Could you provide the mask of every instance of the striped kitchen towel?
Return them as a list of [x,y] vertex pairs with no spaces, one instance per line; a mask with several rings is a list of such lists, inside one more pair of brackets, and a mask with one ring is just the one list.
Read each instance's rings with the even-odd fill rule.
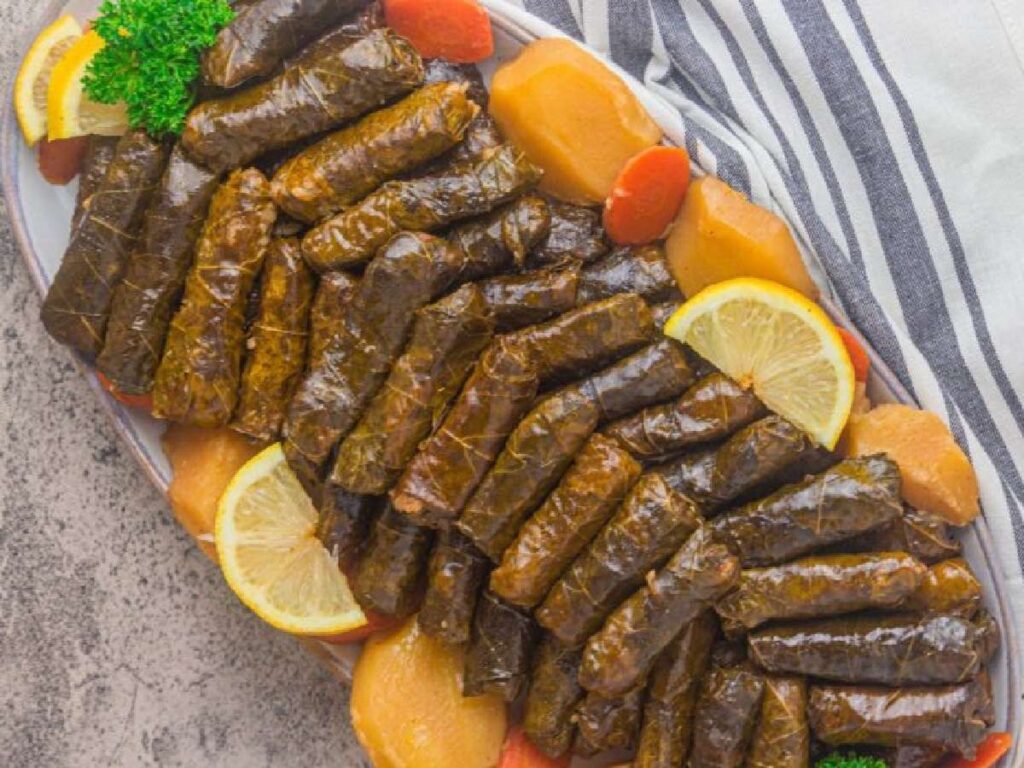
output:
[[1024,227],[1024,5],[1016,0],[630,0],[513,0],[518,5],[608,56],[681,112],[687,148],[696,164],[785,216],[838,303],[922,406],[943,415],[974,462],[983,490],[983,505],[1017,617],[1024,614]]

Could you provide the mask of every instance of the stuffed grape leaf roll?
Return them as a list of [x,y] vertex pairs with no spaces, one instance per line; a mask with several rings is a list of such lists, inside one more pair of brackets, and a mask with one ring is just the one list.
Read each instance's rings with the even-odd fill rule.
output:
[[480,288],[496,321],[499,331],[506,332],[543,322],[576,306],[579,271],[578,265],[571,264],[562,268],[549,268],[493,277],[480,283]]
[[437,83],[454,83],[466,86],[468,97],[474,102],[482,107],[487,107],[489,102],[489,94],[486,84],[478,67],[473,64],[460,64],[444,58],[432,58],[424,61],[425,76],[423,85],[429,85]]
[[901,514],[900,475],[897,465],[885,455],[846,459],[822,473],[781,489],[770,496],[719,516],[711,523],[716,534],[736,551],[745,567],[778,564],[891,522]]
[[923,562],[931,564],[957,556],[961,550],[960,544],[954,536],[950,525],[934,514],[904,504],[902,514],[890,523],[855,537],[842,545],[843,550],[851,552],[886,551],[903,551],[913,555]]
[[187,277],[182,302],[173,319],[153,388],[154,416],[204,427],[224,426],[230,421],[238,401],[245,341],[245,315],[247,303],[269,247],[276,211],[269,193],[269,182],[258,170],[249,169],[233,173],[215,193],[196,249],[194,263]]
[[685,765],[691,743],[694,709],[700,685],[710,660],[711,648],[717,633],[717,622],[713,611],[706,610],[684,628],[660,657],[651,675],[637,752],[633,762],[633,768],[675,768]]
[[365,549],[372,525],[382,510],[384,502],[381,497],[365,496],[350,493],[336,486],[327,484],[321,489],[317,489],[319,512],[317,535],[332,556],[346,572],[356,564]]
[[479,600],[473,622],[472,638],[466,654],[463,681],[463,695],[474,696],[490,693],[498,695],[510,702],[515,701],[524,689],[529,679],[531,657],[536,637],[536,627],[530,617],[503,603],[486,590]]
[[312,50],[287,65],[282,73],[271,79],[238,92],[198,104],[188,115],[181,140],[192,156],[212,170],[240,167],[269,152],[289,146],[355,118],[413,90],[421,84],[424,75],[422,60],[409,42],[388,29],[377,29],[355,42],[343,34],[314,45]]
[[641,474],[642,468],[630,455],[605,437],[593,435],[584,445],[556,488],[520,529],[513,543],[504,551],[500,564],[491,574],[490,589],[509,603],[526,608],[533,608],[542,601],[558,578],[599,532]]
[[686,448],[723,439],[765,415],[765,409],[756,396],[721,373],[714,373],[699,380],[676,401],[652,406],[612,424],[604,429],[604,433],[617,441],[635,457],[644,460],[655,459]]
[[334,272],[320,277],[310,312],[310,332],[308,362],[307,369],[312,370],[320,369],[324,364],[324,356],[341,332],[349,303],[358,283],[358,278],[344,272]]
[[739,768],[743,766],[761,708],[765,685],[763,676],[746,663],[733,666],[713,666],[702,682],[695,709],[693,727],[693,739],[688,766],[692,768]]
[[681,349],[677,343],[668,339],[648,347],[591,376],[550,395],[531,411],[513,431],[492,468],[470,499],[457,525],[484,553],[497,563],[525,519],[541,502],[558,481],[582,446],[600,422],[676,395],[691,382],[692,377]]
[[660,476],[649,472],[636,483],[609,522],[587,548],[557,581],[536,613],[538,622],[566,644],[578,645],[595,632],[618,604],[641,585],[647,572],[662,565],[700,525],[700,518],[692,502],[671,489]]
[[641,686],[620,697],[608,698],[592,692],[587,695],[576,710],[577,734],[574,747],[576,754],[587,757],[603,752],[618,750],[631,750],[635,748],[641,724],[645,689]]
[[448,83],[439,83],[421,88],[398,103],[372,113],[358,122],[321,140],[284,163],[274,176],[272,186],[275,201],[284,212],[306,223],[319,221],[362,199],[385,181],[440,155],[458,143],[479,107],[467,98],[464,86]]
[[92,203],[93,196],[102,183],[111,162],[116,152],[118,137],[110,136],[90,135],[88,139],[85,155],[82,162],[82,166],[70,230],[73,235]]
[[458,64],[442,59],[430,59],[425,62],[425,84],[440,82],[451,82],[466,86],[469,98],[482,108],[468,125],[462,141],[449,151],[416,171],[415,176],[434,173],[448,165],[455,165],[477,160],[488,150],[500,146],[504,139],[494,119],[486,109],[489,101],[489,94],[481,73],[477,66],[470,64]]
[[387,505],[373,525],[369,540],[352,580],[353,592],[361,607],[384,615],[403,618],[415,612],[422,594],[422,582],[433,532],[414,524]]
[[387,182],[361,201],[312,229],[303,239],[303,252],[308,262],[320,273],[363,264],[396,233],[403,231],[434,231],[457,221],[486,213],[512,200],[535,185],[543,173],[520,151],[508,144],[488,151],[477,161],[448,167],[434,174],[413,179]]
[[235,6],[235,18],[220,30],[213,45],[204,52],[202,59],[202,72],[205,83],[222,88],[233,88],[252,78],[268,75],[274,71],[285,57],[289,56],[330,28],[339,24],[365,4],[365,0],[254,0]]
[[446,408],[456,395],[478,356],[491,340],[494,325],[480,292],[474,285],[466,285],[441,300],[418,310],[409,342],[404,351],[392,367],[386,382],[371,401],[359,422],[339,446],[331,481],[355,493],[384,494],[391,488],[415,453],[418,446],[441,421]]
[[148,203],[157,186],[167,158],[167,148],[141,130],[131,130],[119,140],[102,182],[91,196],[89,206],[71,240],[42,305],[41,320],[51,337],[74,350],[90,363],[99,354],[103,346],[113,294],[123,274],[130,251],[134,245]]
[[897,686],[959,683],[973,678],[988,659],[982,654],[994,651],[987,638],[988,626],[955,615],[945,614],[926,615],[899,614],[891,616],[855,616],[792,624],[758,630],[747,637],[750,656],[761,667],[773,673],[802,675],[844,682]]
[[579,304],[587,304],[620,293],[636,293],[652,304],[680,298],[679,290],[668,268],[663,246],[651,245],[619,248],[583,269],[581,276],[578,297]]
[[896,607],[919,587],[926,571],[925,566],[905,553],[879,553],[860,555],[828,555],[804,558],[784,565],[743,570],[737,588],[716,603],[715,607],[727,633],[735,634],[752,629],[770,620],[826,617],[869,609]]
[[550,226],[550,216],[547,204],[542,198],[532,195],[524,195],[492,213],[457,226],[448,235],[449,241],[464,254],[464,267],[459,279],[464,281],[477,280],[523,265],[526,256],[547,233]]
[[552,221],[550,233],[544,241],[531,255],[531,262],[538,264],[549,264],[563,262],[567,257],[584,263],[593,262],[608,252],[608,245],[605,238],[599,210],[551,199],[550,204]]
[[658,657],[685,625],[697,618],[711,603],[735,584],[740,572],[739,562],[723,544],[714,540],[710,530],[702,524],[687,540],[665,565],[654,574],[648,576],[645,584],[612,612],[601,629],[586,642],[579,679],[584,688],[609,697],[620,696],[632,688],[643,685]]
[[930,567],[925,575],[919,588],[899,607],[904,610],[938,613],[954,611],[960,614],[972,615],[982,601],[982,587],[963,558],[954,558],[936,564]]
[[449,644],[460,645],[470,641],[473,614],[489,568],[489,561],[470,541],[453,529],[447,529],[438,535],[428,566],[428,577],[426,594],[418,618],[420,626],[426,634]]
[[766,676],[759,720],[755,729],[746,763],[746,768],[806,768],[809,764],[809,727],[807,719],[807,684],[803,678]]
[[179,145],[173,151],[145,215],[141,235],[128,260],[123,279],[114,290],[109,320],[102,351],[97,361],[97,368],[121,393],[142,394],[151,391],[172,316],[192,263],[194,247],[202,229],[211,199],[218,185],[218,176],[191,160]]
[[574,714],[584,695],[577,678],[581,653],[580,649],[566,646],[550,635],[546,635],[538,647],[532,670],[523,715],[523,725],[526,736],[542,752],[552,758],[557,758],[567,753],[572,745],[576,729]]
[[424,442],[390,494],[397,508],[422,524],[438,525],[455,519],[499,453],[507,437],[535,400],[539,383],[536,369],[529,351],[508,336],[497,338],[484,352],[439,429]]

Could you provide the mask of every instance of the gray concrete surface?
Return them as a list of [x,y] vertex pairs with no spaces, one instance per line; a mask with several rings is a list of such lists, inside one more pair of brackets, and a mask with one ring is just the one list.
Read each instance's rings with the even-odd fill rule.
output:
[[[47,338],[38,319],[39,301],[16,251],[5,212],[0,210],[0,764],[8,768],[56,768],[112,766],[206,766],[220,768],[359,766],[365,765],[347,722],[348,695],[292,639],[273,633],[234,599],[215,566],[204,558],[177,527],[163,498],[151,488],[121,445],[65,351]],[[1,75],[5,100],[19,55],[13,42],[43,4],[35,0],[1,0],[0,5]]]

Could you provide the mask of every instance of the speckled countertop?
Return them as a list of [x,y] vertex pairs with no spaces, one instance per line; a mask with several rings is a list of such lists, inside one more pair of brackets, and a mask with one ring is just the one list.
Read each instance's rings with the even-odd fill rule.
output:
[[[39,301],[14,244],[5,210],[0,209],[0,763],[7,768],[130,766],[208,766],[222,768],[361,766],[365,764],[347,722],[347,694],[292,639],[273,633],[236,601],[215,568],[177,527],[163,498],[150,486],[116,436],[66,352],[47,338],[38,319]],[[19,55],[13,42],[42,5],[35,0],[0,1],[0,28],[3,93],[6,99]]]

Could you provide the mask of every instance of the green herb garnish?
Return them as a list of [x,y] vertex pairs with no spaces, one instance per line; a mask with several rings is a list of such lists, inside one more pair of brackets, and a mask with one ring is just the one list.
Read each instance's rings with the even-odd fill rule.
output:
[[146,128],[152,135],[179,134],[195,97],[195,86],[200,70],[200,57],[203,51],[214,43],[218,33],[235,15],[225,0],[104,0],[92,25],[106,44],[90,63],[83,81],[86,94],[95,101],[106,104],[125,102],[130,126]]
[[887,768],[886,762],[880,758],[859,756],[853,753],[849,753],[843,754],[839,752],[835,752],[816,763],[816,768]]

